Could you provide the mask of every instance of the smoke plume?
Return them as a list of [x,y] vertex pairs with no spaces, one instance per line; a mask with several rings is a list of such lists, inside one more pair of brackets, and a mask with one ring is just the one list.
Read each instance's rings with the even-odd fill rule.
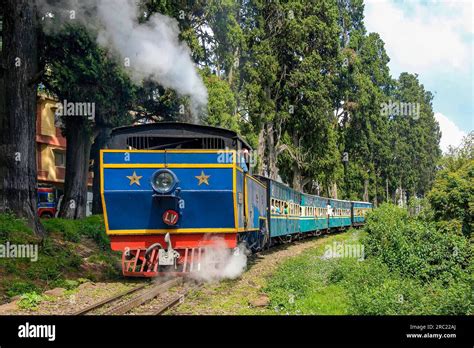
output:
[[198,74],[191,58],[191,51],[185,43],[179,41],[179,29],[177,20],[158,13],[149,16],[147,21],[140,24],[137,20],[142,13],[135,0],[103,0],[97,1],[85,0],[37,0],[39,10],[44,16],[48,13],[63,24],[79,22],[97,33],[97,41],[100,46],[114,52],[123,64],[130,77],[135,83],[140,84],[145,79],[150,79],[164,87],[174,89],[180,96],[190,96],[191,111],[196,121],[198,113],[206,108],[207,102],[207,91],[201,78]]

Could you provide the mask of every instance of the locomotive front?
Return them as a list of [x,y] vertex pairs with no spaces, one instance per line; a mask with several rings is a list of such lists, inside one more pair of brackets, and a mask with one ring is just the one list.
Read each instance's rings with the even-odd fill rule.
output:
[[122,263],[124,275],[150,277],[165,273],[181,274],[199,270],[205,249],[218,243],[229,249],[236,249],[240,222],[239,215],[244,208],[239,196],[236,179],[241,167],[237,162],[236,153],[249,146],[232,131],[211,127],[179,123],[157,123],[118,128],[113,131],[109,147],[101,151],[101,192],[106,230],[111,242],[111,248],[123,252]]

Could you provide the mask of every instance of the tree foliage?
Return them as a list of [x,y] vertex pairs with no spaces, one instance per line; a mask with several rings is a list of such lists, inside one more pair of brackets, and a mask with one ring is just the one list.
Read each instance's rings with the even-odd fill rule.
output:
[[473,140],[474,134],[472,133],[465,137],[462,144],[457,148],[451,148],[449,153],[443,159],[442,164],[442,168],[437,174],[432,188],[428,195],[428,199],[434,212],[434,218],[442,226],[449,230],[453,230],[461,231],[466,237],[471,237],[473,228],[474,204],[474,189],[473,185],[474,177],[474,151]]

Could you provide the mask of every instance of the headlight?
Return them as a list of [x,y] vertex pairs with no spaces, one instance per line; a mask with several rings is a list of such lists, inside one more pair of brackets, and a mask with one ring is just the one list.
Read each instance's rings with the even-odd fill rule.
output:
[[167,193],[171,192],[174,188],[176,184],[177,180],[175,176],[171,171],[165,170],[160,170],[156,172],[155,172],[152,177],[151,184],[154,190],[160,193]]

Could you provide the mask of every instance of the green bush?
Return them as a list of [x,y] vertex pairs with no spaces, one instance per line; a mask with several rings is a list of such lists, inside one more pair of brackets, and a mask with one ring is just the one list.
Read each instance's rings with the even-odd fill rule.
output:
[[7,296],[12,297],[26,293],[39,291],[38,290],[37,286],[33,283],[26,281],[14,281],[10,283],[12,284],[7,285],[6,288],[6,292]]
[[466,238],[436,228],[434,223],[410,217],[406,210],[389,204],[384,204],[368,215],[365,228],[367,235],[363,240],[366,256],[379,258],[392,271],[423,281],[441,280],[446,284],[463,276],[472,258],[472,251]]
[[347,292],[350,313],[362,315],[452,315],[471,314],[473,310],[473,303],[470,286],[467,281],[453,282],[447,286],[441,282],[437,281],[427,283],[411,278],[405,277],[394,272],[390,272],[388,266],[378,259],[371,258],[359,263],[352,259],[343,259],[337,260],[328,279],[334,284],[343,286]]
[[20,300],[18,303],[18,307],[22,309],[37,310],[38,305],[44,300],[49,299],[49,297],[45,296],[43,296],[35,292],[31,292],[22,295]]
[[473,217],[474,215],[474,185],[472,184],[474,180],[474,161],[472,158],[468,159],[459,158],[451,160],[455,161],[450,165],[446,165],[446,168],[438,172],[432,189],[427,196],[433,209],[434,219],[439,222],[454,220],[458,222],[464,235],[469,238],[471,236],[474,223]]
[[63,288],[67,290],[71,290],[77,288],[80,284],[79,280],[59,279],[56,280],[50,283],[50,286],[53,288],[60,287],[58,288]]

